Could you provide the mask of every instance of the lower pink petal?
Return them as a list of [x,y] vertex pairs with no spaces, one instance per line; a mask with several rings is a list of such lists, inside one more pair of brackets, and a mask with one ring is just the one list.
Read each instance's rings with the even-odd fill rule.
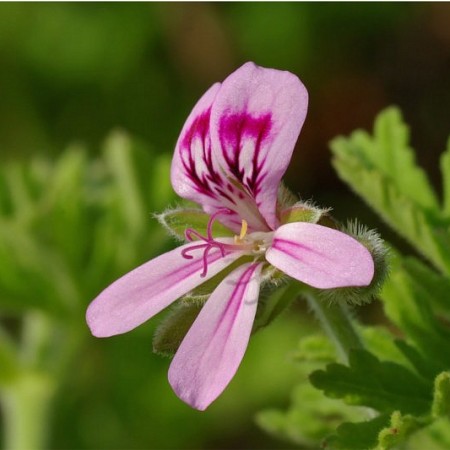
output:
[[184,339],[175,356],[169,370],[169,382],[178,396],[191,406],[199,410],[204,410],[220,395],[235,374],[247,347],[256,311],[259,292],[260,278],[262,263],[247,263],[234,270],[228,277],[224,279],[210,297]]
[[314,287],[322,289],[355,286],[368,286],[372,280],[374,273],[374,264],[373,259],[369,251],[355,239],[344,233],[324,226],[303,222],[285,224],[276,230],[272,244],[266,253],[267,261],[293,278]]
[[[192,259],[187,259],[182,256],[182,251],[195,245],[191,243],[177,248],[154,259],[142,265],[120,278],[103,291],[89,306],[86,314],[87,322],[93,335],[99,337],[107,337],[129,331],[146,321],[177,299],[216,274],[241,256],[243,252],[233,252],[222,257],[220,250],[216,248],[211,249],[207,257],[208,269],[206,277],[200,276],[203,271],[203,250],[191,251]],[[232,239],[220,239],[221,242],[233,243]]]

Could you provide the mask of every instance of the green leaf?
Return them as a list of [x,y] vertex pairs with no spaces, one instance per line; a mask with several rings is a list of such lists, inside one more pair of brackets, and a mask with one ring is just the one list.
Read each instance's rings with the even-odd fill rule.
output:
[[[169,233],[169,234],[181,241],[185,241],[185,231],[187,228],[191,228],[197,231],[205,237],[207,234],[207,226],[211,216],[199,209],[181,207],[176,209],[168,210],[156,216],[158,220]],[[236,234],[216,220],[212,227],[212,233],[214,237],[231,237]]]
[[64,257],[74,269],[83,266],[84,261],[91,236],[88,222],[87,195],[86,190],[88,161],[83,148],[73,146],[68,148],[57,161],[53,169],[43,201],[42,214],[48,218],[42,217],[41,226],[48,235],[47,239],[57,247],[59,252],[63,253]]
[[446,218],[450,218],[450,138],[448,139],[446,151],[442,155],[440,161],[442,177],[443,187],[443,204],[442,209],[443,213]]
[[312,335],[306,336],[300,340],[298,347],[294,354],[294,360],[299,363],[312,362],[318,362],[322,363],[327,362],[334,362],[337,357],[335,346],[333,344],[324,334],[314,334]]
[[320,392],[305,382],[296,386],[291,395],[291,407],[285,412],[272,409],[260,412],[256,417],[256,421],[259,426],[269,433],[279,438],[304,446],[317,448],[324,437],[334,431],[336,427],[345,420],[357,420],[361,415],[361,410],[358,408],[347,406],[326,397]]
[[438,309],[440,313],[450,316],[450,298],[448,294],[450,291],[450,278],[440,274],[416,258],[412,257],[402,257],[402,268],[408,275],[408,277],[415,286],[420,289],[421,295],[425,296],[430,305]]
[[440,364],[436,364],[433,360],[431,360],[422,354],[415,346],[411,345],[405,341],[396,339],[395,344],[417,373],[427,380],[433,380],[440,369]]
[[398,348],[391,332],[387,328],[380,326],[366,326],[360,326],[359,331],[363,338],[366,348],[378,358],[384,360],[389,360],[398,362],[402,364],[409,362]]
[[350,423],[347,422],[342,424],[336,429],[336,433],[327,438],[323,446],[325,448],[348,450],[364,450],[376,447],[378,440],[378,434],[385,426],[389,424],[389,414],[382,414],[370,420],[362,422]]
[[123,210],[122,215],[131,231],[134,232],[141,232],[147,221],[145,210],[150,206],[145,204],[143,187],[146,183],[144,176],[148,177],[148,173],[142,174],[143,169],[148,170],[147,168],[152,167],[152,159],[149,153],[135,147],[129,137],[123,132],[117,131],[110,134],[105,143],[104,152],[104,157],[106,165],[112,176],[119,196],[118,201],[118,206]]
[[434,395],[432,409],[432,413],[435,418],[442,417],[450,418],[450,372],[443,372],[436,377],[434,385]]
[[438,208],[437,199],[424,171],[416,165],[414,151],[409,145],[409,130],[402,118],[400,111],[394,107],[390,107],[379,114],[374,125],[373,137],[362,131],[355,131],[349,139],[338,138],[331,143],[333,151],[338,158],[355,158],[366,169],[376,171],[388,179],[394,181],[400,193],[407,197],[419,206],[433,211]]
[[425,418],[419,418],[409,415],[402,415],[399,411],[395,411],[392,415],[388,426],[381,430],[378,436],[378,443],[377,450],[386,450],[394,448],[407,441],[411,434],[427,425],[429,421]]
[[429,408],[431,403],[431,398],[426,384],[404,366],[393,362],[380,362],[375,356],[364,350],[354,350],[350,351],[349,362],[349,367],[339,364],[328,364],[325,370],[319,370],[312,373],[310,377],[311,383],[317,388],[323,390],[326,395],[333,398],[342,398],[347,404],[358,405],[364,405],[375,409],[381,412],[391,412],[397,409],[405,413],[421,414],[426,412]]
[[0,305],[4,310],[19,311],[31,307],[59,313],[69,313],[78,300],[78,293],[64,263],[52,249],[48,248],[21,227],[13,223],[5,223],[0,220],[0,259],[2,263],[0,270]]
[[448,231],[448,222],[442,216],[437,203],[436,196],[431,188],[423,171],[414,163],[414,155],[408,144],[408,132],[397,109],[390,108],[380,114],[376,121],[373,138],[363,131],[356,131],[348,138],[339,137],[332,141],[331,146],[334,156],[333,163],[340,177],[376,211],[389,225],[412,244],[438,268],[450,275],[450,235]]
[[173,307],[171,309],[165,318],[157,328],[153,340],[153,352],[166,356],[170,356],[174,355],[182,341],[198,315],[203,305],[199,302],[190,301],[192,302],[180,302]]
[[432,360],[440,372],[450,366],[450,353],[443,351],[448,345],[450,338],[450,331],[441,323],[435,317],[428,301],[429,296],[434,294],[429,292],[421,283],[421,279],[416,277],[405,269],[403,260],[398,256],[392,259],[392,269],[391,274],[384,286],[381,293],[381,298],[384,303],[385,312],[391,321],[396,325],[414,342],[416,346],[427,358]]

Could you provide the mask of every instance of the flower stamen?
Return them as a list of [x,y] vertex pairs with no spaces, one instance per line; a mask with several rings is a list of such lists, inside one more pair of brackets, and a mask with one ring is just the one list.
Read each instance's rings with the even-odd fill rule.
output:
[[234,240],[235,244],[239,244],[242,243],[243,240],[247,233],[248,228],[248,224],[246,220],[244,219],[242,219],[242,223],[240,232],[239,236],[235,235],[234,238]]
[[231,214],[230,209],[220,209],[210,216],[207,226],[207,236],[204,236],[194,229],[188,227],[185,231],[185,236],[188,241],[192,242],[197,239],[206,243],[196,245],[183,249],[181,252],[182,257],[188,259],[193,259],[193,256],[188,253],[199,249],[203,249],[203,270],[200,275],[203,279],[207,274],[208,262],[207,258],[211,249],[215,247],[219,249],[223,258],[225,255],[225,244],[219,242],[215,240],[212,234],[212,226],[217,216],[223,214]]

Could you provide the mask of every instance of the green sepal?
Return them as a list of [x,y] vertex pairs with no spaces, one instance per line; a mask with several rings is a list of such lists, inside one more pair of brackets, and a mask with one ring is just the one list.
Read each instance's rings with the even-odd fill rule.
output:
[[170,309],[167,315],[156,329],[153,339],[153,352],[166,356],[173,356],[198,315],[203,305],[201,302],[187,302],[181,301]]
[[446,371],[439,374],[436,378],[434,384],[434,394],[432,407],[432,411],[433,417],[437,418],[442,417],[450,418],[450,372]]
[[299,294],[297,283],[289,283],[275,289],[267,296],[260,296],[255,320],[252,332],[254,333],[260,329],[265,327],[271,323],[275,319],[286,309]]
[[[165,211],[155,216],[163,227],[169,232],[169,234],[178,240],[185,241],[185,230],[190,227],[206,237],[208,223],[210,219],[210,215],[199,209],[179,207],[180,208],[170,209]],[[212,226],[212,233],[214,237],[233,237],[235,233],[216,220]]]
[[304,202],[300,201],[291,206],[280,211],[279,215],[281,224],[284,224],[298,222],[302,222],[317,223],[328,213],[329,209],[322,209],[314,206],[309,202]]
[[310,381],[315,387],[324,391],[325,395],[334,398],[342,398],[347,404],[368,406],[380,412],[391,412],[397,409],[405,413],[424,414],[429,410],[431,403],[431,398],[428,385],[407,368],[394,362],[379,360],[366,350],[352,349],[349,356],[349,366],[335,363],[327,365],[326,369],[313,372],[310,376]]
[[381,238],[376,232],[358,224],[354,221],[349,223],[344,227],[340,227],[340,231],[351,236],[366,248],[370,253],[374,262],[374,275],[372,281],[368,286],[356,287],[346,287],[322,290],[318,291],[321,297],[328,301],[355,305],[359,305],[371,302],[375,296],[379,293],[386,279],[389,272],[389,254],[387,246]]

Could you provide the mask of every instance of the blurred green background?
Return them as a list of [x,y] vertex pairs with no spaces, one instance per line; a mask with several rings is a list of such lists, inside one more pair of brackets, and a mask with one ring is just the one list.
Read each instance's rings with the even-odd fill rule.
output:
[[[443,151],[449,130],[450,88],[450,5],[444,3],[418,4],[209,3],[19,4],[0,4],[0,220],[0,313],[7,332],[17,341],[26,321],[38,310],[42,321],[51,318],[51,342],[61,336],[78,342],[58,376],[50,448],[61,449],[170,449],[291,448],[265,435],[254,423],[254,415],[262,408],[287,405],[292,386],[303,373],[288,358],[301,335],[312,329],[311,317],[300,307],[254,337],[238,374],[222,397],[204,413],[192,411],[175,397],[168,386],[166,374],[169,361],[151,353],[152,337],[158,318],[126,335],[104,340],[89,337],[82,313],[91,299],[114,278],[170,246],[150,214],[176,202],[165,176],[177,136],[194,102],[213,82],[221,80],[246,61],[295,72],[303,81],[310,93],[309,113],[286,178],[287,185],[305,199],[312,198],[324,206],[333,206],[337,218],[357,218],[384,231],[383,225],[340,183],[332,171],[327,143],[331,138],[359,127],[369,128],[377,112],[387,105],[398,104],[413,129],[412,143],[419,151],[417,157],[438,185],[437,157]],[[361,310],[364,320],[377,320],[377,305]],[[48,350],[50,364],[53,356],[68,348]]]

